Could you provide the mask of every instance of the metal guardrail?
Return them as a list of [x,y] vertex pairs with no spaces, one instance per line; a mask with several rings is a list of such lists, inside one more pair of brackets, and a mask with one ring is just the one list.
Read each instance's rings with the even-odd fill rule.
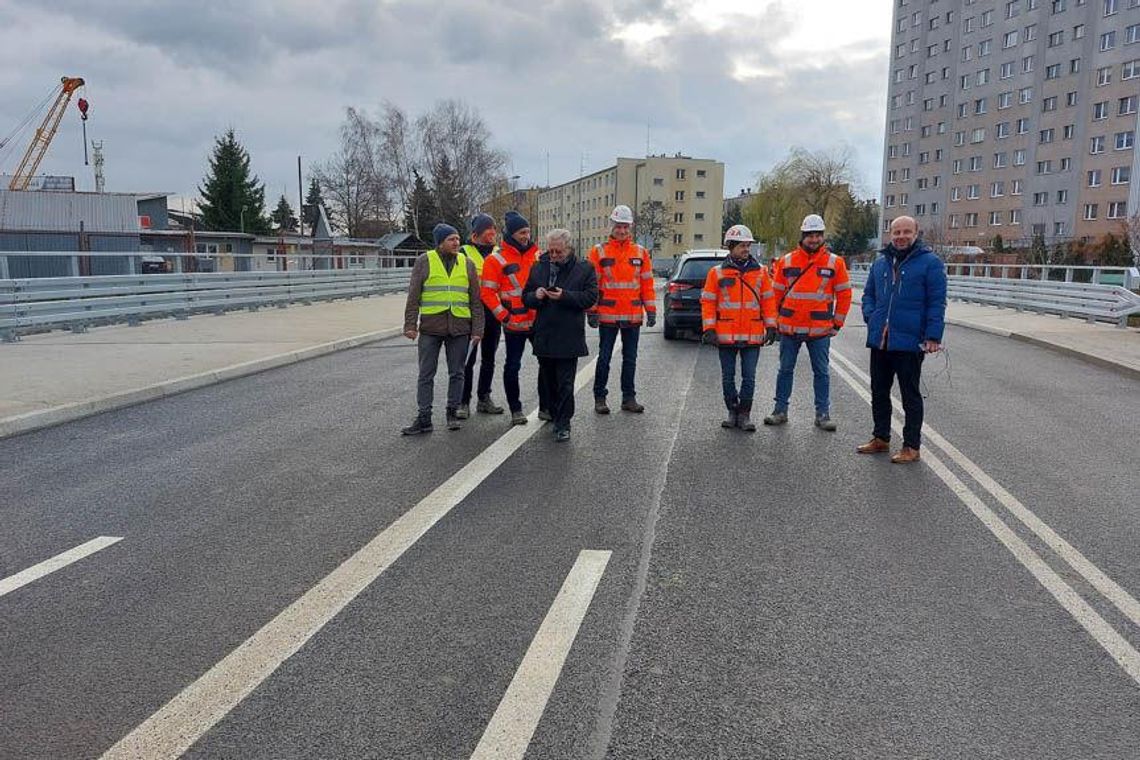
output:
[[[1121,327],[1126,327],[1129,315],[1140,313],[1140,296],[1123,286],[1068,281],[990,276],[968,276],[949,274],[947,294],[950,299],[991,305],[1018,310],[1082,318],[1090,322],[1103,321],[1112,322]],[[868,274],[868,267],[856,265],[851,272],[852,282],[860,286],[865,284]],[[1140,281],[1135,269],[1125,270],[1125,281]],[[1073,267],[1069,269],[1088,269],[1110,270],[1114,268]],[[1037,269],[1060,269],[1060,267],[1040,267]],[[1006,267],[1015,271],[1021,267]],[[992,270],[1003,269],[996,266]]]
[[[1117,285],[1133,291],[1140,290],[1140,271],[1137,267],[1034,265],[1015,264],[1011,265],[952,262],[945,264],[948,275],[991,278],[1006,280],[1025,280]],[[851,273],[869,271],[870,262],[849,263]]]
[[400,291],[408,288],[411,268],[388,269],[136,275],[126,275],[0,280],[0,337],[7,341],[15,340],[24,332],[61,327],[82,333],[89,325],[123,322],[135,324],[146,318],[186,318],[192,314],[276,306],[282,308],[289,304],[359,297]]

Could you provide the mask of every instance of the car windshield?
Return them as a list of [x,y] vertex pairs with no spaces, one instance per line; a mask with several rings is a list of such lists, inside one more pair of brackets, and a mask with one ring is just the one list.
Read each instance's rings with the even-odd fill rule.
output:
[[720,259],[706,258],[688,260],[683,263],[680,271],[675,279],[689,281],[699,282],[703,283],[705,280],[709,271],[719,263]]

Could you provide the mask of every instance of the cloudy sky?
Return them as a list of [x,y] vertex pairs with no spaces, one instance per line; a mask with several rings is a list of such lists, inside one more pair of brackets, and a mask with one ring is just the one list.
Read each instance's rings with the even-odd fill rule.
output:
[[[613,163],[615,156],[643,156],[648,151],[718,159],[726,164],[726,196],[734,195],[798,144],[814,150],[846,144],[853,150],[865,194],[878,195],[892,6],[888,0],[860,4],[844,0],[613,0],[203,0],[179,4],[149,0],[0,0],[0,138],[6,136],[64,75],[83,76],[91,106],[88,137],[103,140],[108,191],[194,193],[204,173],[214,136],[233,126],[273,200],[283,192],[296,204],[296,156],[307,166],[332,154],[347,105],[374,113],[388,99],[414,116],[441,98],[461,98],[480,109],[498,146],[509,151],[522,186],[562,182]],[[80,190],[93,188],[91,169],[84,166],[79,120],[72,104],[40,172],[76,176]],[[0,171],[12,172],[27,141],[0,152]]]

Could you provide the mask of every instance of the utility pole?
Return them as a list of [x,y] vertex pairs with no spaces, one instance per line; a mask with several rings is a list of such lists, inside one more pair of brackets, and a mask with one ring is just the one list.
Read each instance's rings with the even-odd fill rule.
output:
[[297,158],[297,170],[298,192],[299,203],[298,210],[299,235],[303,237],[304,233],[304,207],[302,178],[301,161],[300,154]]
[[94,170],[95,190],[96,193],[105,193],[104,158],[102,153],[103,141],[92,141]]

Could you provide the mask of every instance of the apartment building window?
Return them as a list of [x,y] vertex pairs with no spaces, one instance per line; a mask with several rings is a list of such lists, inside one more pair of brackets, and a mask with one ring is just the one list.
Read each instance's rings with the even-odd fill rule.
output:
[[932,187],[936,188],[940,187],[940,183],[941,175],[935,175],[932,179]]
[[963,119],[967,117],[968,113],[968,103],[964,102],[958,104],[957,114],[959,119]]
[[685,198],[685,191],[681,190],[682,191],[675,191],[675,201],[680,202],[684,202]]
[[965,131],[959,131],[955,133],[955,146],[959,147],[965,144]]
[[673,234],[673,243],[676,245],[681,245],[683,242],[683,234]]
[[918,156],[918,164],[925,164],[929,163],[930,157],[929,151],[921,151]]
[[698,169],[697,171],[696,169],[696,176],[699,178],[705,178],[707,175],[707,171],[702,169]]
[[1016,17],[1019,12],[1019,0],[1012,0],[1006,3],[1005,10],[1005,18],[1010,19]]
[[993,10],[991,9],[983,12],[981,16],[981,27],[987,27],[993,25]]
[[887,183],[890,184],[897,182],[897,170],[892,169],[887,171]]
[[1092,111],[1092,120],[1103,120],[1108,118],[1108,102],[1106,101],[1094,103]]
[[1048,128],[1039,131],[1039,143],[1049,143],[1053,142],[1054,138],[1054,128]]
[[1013,92],[1006,92],[998,95],[997,102],[997,106],[999,110],[1011,107]]
[[1099,169],[1095,169],[1087,172],[1087,186],[1091,188],[1100,187],[1101,183],[1102,171]]
[[1085,204],[1083,216],[1084,220],[1089,221],[1096,220],[1098,215],[1098,204],[1094,203],[1089,204]]
[[902,182],[906,182],[910,180],[911,176],[911,171],[909,167],[902,168],[900,177]]
[[941,74],[941,79],[944,81],[950,78],[950,67],[943,67]]
[[926,204],[922,203],[915,204],[915,212],[916,216],[924,216],[926,213]]
[[1122,132],[1116,133],[1114,137],[1114,144],[1115,150],[1126,150],[1133,147],[1135,138],[1135,132],[1130,130]]
[[1047,66],[1045,70],[1045,79],[1048,80],[1057,79],[1061,77],[1061,66],[1058,62]]
[[1119,99],[1118,106],[1118,115],[1127,115],[1136,113],[1138,104],[1138,95],[1131,95]]
[[911,40],[910,45],[910,52],[915,54],[918,50],[919,46],[919,41],[917,38]]
[[1005,152],[994,153],[993,168],[1003,168],[1007,166],[1008,162],[1008,154]]
[[1023,31],[1022,38],[1024,43],[1033,42],[1036,38],[1037,24],[1032,24],[1025,27]]
[[999,78],[1004,80],[1014,77],[1014,62],[1010,61],[1001,64],[999,72]]
[[1133,60],[1126,62],[1122,65],[1121,80],[1128,80],[1133,78],[1140,77],[1140,59],[1133,59]]
[[1066,226],[1065,222],[1054,222],[1054,236],[1060,237],[1066,235]]
[[706,192],[704,191],[696,191],[695,195],[697,199],[704,199],[706,196]]
[[974,105],[974,113],[977,115],[982,115],[987,113],[987,98],[982,98],[975,100]]
[[985,128],[975,128],[971,134],[971,138],[970,142],[973,144],[982,143],[985,139]]
[[933,30],[937,28],[940,21],[940,17],[936,16],[930,18],[928,22],[928,29]]
[[1026,104],[1032,101],[1032,88],[1030,87],[1020,88],[1018,95],[1019,95],[1019,104]]
[[1005,34],[1003,38],[1003,49],[1014,47],[1020,42],[1020,30],[1013,30]]
[[704,238],[704,237],[703,233],[695,233],[693,237],[695,243],[696,242],[703,242]]
[[663,186],[664,182],[663,178],[658,177],[653,179],[653,185],[656,186]]
[[1095,136],[1090,139],[1090,154],[1099,154],[1105,151],[1105,136]]
[[923,125],[920,130],[920,138],[927,138],[931,136],[932,132],[932,125]]
[[987,69],[978,70],[976,74],[976,84],[979,86],[987,85],[990,80],[990,68],[985,68]]
[[934,161],[937,163],[942,161],[943,157],[943,149],[936,149],[934,155]]
[[972,184],[967,187],[967,199],[973,200],[980,198],[980,186],[976,184]]
[[1066,7],[1066,0],[1052,0],[1052,13],[1057,14],[1065,11]]
[[977,227],[978,214],[975,212],[965,213],[965,227]]
[[1104,0],[1104,16],[1112,15],[1116,13],[1118,9],[1118,0]]
[[1106,218],[1111,219],[1120,219],[1125,218],[1127,202],[1125,201],[1117,201],[1108,203],[1108,206]]
[[908,205],[909,197],[909,193],[901,193],[899,196],[899,205],[904,207]]
[[936,72],[932,71],[924,73],[924,85],[930,85],[936,82]]
[[1064,40],[1063,31],[1055,31],[1057,32],[1049,33],[1047,47],[1058,47],[1062,45]]
[[1140,42],[1140,24],[1134,24],[1126,27],[1124,37],[1124,44],[1132,44]]
[[971,77],[968,75],[962,75],[960,78],[960,90],[966,90],[970,88],[972,83]]
[[1042,160],[1037,162],[1036,169],[1036,173],[1039,175],[1046,175],[1052,173],[1052,160]]
[[973,172],[981,171],[983,167],[983,156],[974,156],[970,158],[970,171]]
[[1021,179],[1015,179],[1011,181],[1010,194],[1014,196],[1019,196],[1022,194],[1023,182]]
[[973,32],[975,27],[975,21],[976,17],[971,16],[964,20],[963,29],[963,33],[969,34]]
[[1105,86],[1111,83],[1112,67],[1108,66],[1109,67],[1102,67],[1097,69],[1097,75],[1096,86]]
[[990,211],[989,218],[989,222],[990,226],[999,226],[1002,224],[1001,217],[1002,212],[998,211]]
[[996,135],[996,139],[1004,139],[1009,137],[1010,133],[1010,122],[1002,122],[995,125]]
[[1056,96],[1050,96],[1043,99],[1042,104],[1042,112],[1049,112],[1057,110],[1058,100]]
[[943,94],[939,96],[939,106],[940,108],[948,106],[948,94]]
[[1074,40],[1081,39],[1085,38],[1086,27],[1083,23],[1078,25],[1074,26],[1072,36]]
[[1071,164],[1072,160],[1071,157],[1061,157],[1059,164],[1059,172],[1066,172],[1071,170]]
[[978,43],[978,54],[980,58],[988,55],[991,53],[992,45],[992,39],[987,39]]
[[905,56],[906,52],[906,48],[905,43],[896,45],[896,53],[895,55],[896,59],[900,59]]
[[956,202],[960,200],[961,196],[960,187],[954,187],[951,191],[951,201]]
[[916,184],[916,189],[920,190],[924,190],[928,188],[928,178],[924,178],[917,179]]
[[949,215],[949,226],[952,228],[959,228],[960,224],[960,215],[954,214]]
[[1111,49],[1115,47],[1116,32],[1113,30],[1102,34],[1100,38],[1100,44],[1099,49],[1103,52]]
[[1028,118],[1019,118],[1017,121],[1017,134],[1019,135],[1028,134]]
[[1021,225],[1021,209],[1013,209],[1009,211],[1009,224],[1014,225]]
[[938,215],[939,211],[938,202],[932,202],[930,205],[930,211],[931,215]]
[[1063,205],[1067,204],[1068,196],[1068,189],[1057,190],[1056,199],[1056,205]]
[[914,127],[914,116],[908,116],[905,121],[904,131],[913,131]]
[[1066,107],[1075,107],[1078,102],[1078,91],[1072,91],[1067,93],[1066,94]]
[[1047,205],[1048,199],[1048,193],[1044,192],[1035,192],[1033,195],[1033,206],[1043,206]]
[[682,168],[678,168],[675,172],[675,180],[686,180],[686,170]]
[[1116,185],[1127,185],[1130,181],[1130,177],[1131,167],[1125,166],[1113,167],[1111,174],[1111,184]]
[[991,184],[991,191],[990,198],[1004,197],[1005,193],[1005,185],[1004,181],[996,181]]
[[1073,139],[1075,131],[1075,126],[1070,124],[1063,127],[1063,140],[1069,140]]
[[1023,58],[1022,63],[1022,73],[1028,73],[1034,71],[1034,56],[1030,55]]
[[1070,66],[1069,71],[1070,75],[1079,73],[1081,66],[1081,58],[1075,58],[1070,60]]
[[674,213],[674,217],[673,221],[677,224],[682,224],[684,221],[684,216],[682,212]]
[[923,111],[928,112],[934,110],[934,98],[926,98],[923,102]]
[[953,163],[953,167],[952,172],[956,175],[962,172],[962,159],[955,159]]
[[1035,10],[1038,6],[1039,0],[1027,0],[1026,5],[1026,10],[1029,11]]

